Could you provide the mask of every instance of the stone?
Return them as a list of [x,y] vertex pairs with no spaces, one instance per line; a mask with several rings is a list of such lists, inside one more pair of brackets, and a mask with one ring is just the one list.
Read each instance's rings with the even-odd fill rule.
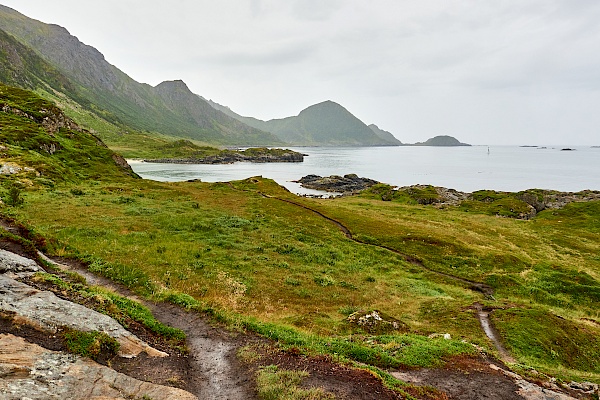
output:
[[96,399],[112,399],[123,400],[127,399],[180,400],[197,400],[197,397],[183,390],[140,381],[84,358],[66,353],[48,350],[13,335],[0,334],[0,398],[8,400],[35,399]]
[[11,273],[20,276],[26,275],[30,275],[34,273],[40,271],[44,270],[38,266],[36,262],[30,259],[26,258],[14,253],[1,249],[0,250],[0,274]]
[[599,389],[599,385],[591,382],[575,382],[573,381],[568,384],[569,388],[587,393],[597,393]]
[[323,177],[311,174],[303,177],[297,181],[303,187],[311,189],[337,193],[356,193],[379,183],[380,182],[367,178],[363,178],[359,177],[355,174],[349,174],[342,176],[333,175],[328,177]]
[[95,331],[103,332],[120,342],[119,356],[130,358],[134,357],[143,352],[153,357],[165,357],[169,355],[153,348],[133,334],[123,328],[120,324],[110,317],[80,305],[59,298],[50,291],[41,291],[3,275],[0,275],[0,310],[16,314],[20,319],[42,330],[54,333],[60,326],[84,332]]
[[396,331],[408,331],[408,326],[401,321],[387,315],[377,310],[370,311],[358,311],[348,316],[347,320],[350,324],[355,325],[372,334],[381,334]]

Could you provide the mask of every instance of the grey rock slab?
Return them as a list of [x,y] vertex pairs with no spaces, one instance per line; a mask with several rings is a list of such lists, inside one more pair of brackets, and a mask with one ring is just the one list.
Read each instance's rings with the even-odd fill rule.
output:
[[38,290],[4,275],[0,275],[0,310],[13,312],[33,325],[47,331],[54,332],[60,327],[66,327],[84,332],[93,331],[103,332],[117,340],[121,345],[119,356],[131,358],[145,351],[150,356],[164,357],[169,355],[153,348],[131,333],[123,328],[120,324],[110,317],[80,305],[59,298],[51,292]]
[[17,275],[24,274],[31,274],[40,271],[44,270],[38,266],[36,262],[28,258],[23,257],[19,255],[6,250],[0,249],[0,274],[11,273]]
[[27,399],[58,399],[62,400],[87,399],[135,399],[150,398],[154,400],[197,400],[197,397],[183,390],[140,381],[84,358],[60,352],[48,350],[12,335],[0,334],[0,398],[8,400]]

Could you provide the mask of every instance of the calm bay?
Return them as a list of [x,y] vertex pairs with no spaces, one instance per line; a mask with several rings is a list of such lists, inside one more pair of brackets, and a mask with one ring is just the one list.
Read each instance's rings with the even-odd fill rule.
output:
[[291,148],[308,155],[302,163],[240,163],[223,165],[150,163],[129,159],[130,166],[143,178],[160,181],[182,181],[196,179],[208,182],[239,180],[254,176],[261,176],[273,179],[293,192],[301,194],[318,194],[323,193],[301,188],[299,184],[292,182],[306,175],[315,174],[320,176],[355,174],[397,186],[404,186],[416,184],[429,184],[469,192],[484,189],[503,191],[518,191],[533,188],[547,189],[563,191],[600,190],[600,148],[587,146],[571,147],[569,152],[558,146],[536,147],[495,146],[449,147],[424,147],[403,146],[399,147],[317,147]]

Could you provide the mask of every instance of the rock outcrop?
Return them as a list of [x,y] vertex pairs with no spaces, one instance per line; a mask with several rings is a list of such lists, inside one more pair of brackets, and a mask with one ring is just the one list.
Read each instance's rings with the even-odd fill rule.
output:
[[89,309],[83,306],[59,298],[51,292],[38,290],[30,286],[12,279],[5,275],[0,275],[0,310],[18,315],[20,320],[45,331],[56,332],[59,327],[66,327],[83,332],[96,331],[103,332],[117,340],[121,346],[119,352],[120,357],[134,357],[144,351],[151,356],[160,357],[169,356],[166,353],[156,350],[125,329],[113,319],[108,316]]
[[342,193],[346,194],[355,193],[373,186],[380,183],[372,179],[359,177],[355,174],[349,174],[342,176],[333,175],[328,177],[323,177],[316,175],[308,175],[295,182],[300,183],[302,187],[336,193]]
[[12,335],[0,334],[0,397],[7,400],[36,399],[115,399],[192,400],[197,399],[194,395],[180,389],[153,384],[135,379],[89,360],[74,355],[48,350]]
[[117,340],[121,346],[118,354],[123,357],[134,357],[143,352],[155,357],[164,357],[169,355],[153,348],[126,330],[112,318],[78,304],[59,298],[51,292],[38,290],[26,284],[13,279],[28,276],[43,270],[35,261],[5,250],[0,250],[0,304],[0,310],[17,315],[22,322],[45,331],[54,332],[63,327],[85,332],[92,331],[103,332]]
[[406,324],[399,320],[389,316],[377,310],[372,310],[370,311],[357,311],[348,316],[346,320],[352,325],[354,325],[372,334],[382,334],[397,331],[408,332],[408,327]]
[[6,274],[12,277],[20,277],[27,276],[39,271],[43,271],[43,269],[38,266],[36,262],[32,260],[2,249],[0,249],[0,274]]

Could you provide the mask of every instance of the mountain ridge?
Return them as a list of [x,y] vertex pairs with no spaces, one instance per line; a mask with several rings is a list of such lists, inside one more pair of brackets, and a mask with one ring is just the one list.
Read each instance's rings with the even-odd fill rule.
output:
[[228,107],[209,100],[209,104],[216,109],[253,127],[270,132],[276,135],[282,140],[294,145],[307,146],[321,145],[330,146],[386,146],[402,144],[390,133],[391,138],[385,135],[380,135],[338,103],[328,100],[312,105],[300,111],[299,115],[265,121],[256,118],[242,116],[236,113]]
[[30,49],[69,80],[76,87],[80,98],[86,99],[83,106],[89,108],[110,122],[119,125],[125,125],[140,131],[154,131],[174,137],[181,137],[221,145],[276,145],[284,143],[274,135],[246,125],[212,108],[200,98],[189,93],[180,93],[180,97],[186,101],[182,104],[176,104],[172,101],[176,98],[166,91],[158,89],[147,84],[137,82],[106,60],[100,51],[81,42],[66,29],[57,25],[46,24],[29,18],[8,7],[0,5],[0,27],[20,43]]

